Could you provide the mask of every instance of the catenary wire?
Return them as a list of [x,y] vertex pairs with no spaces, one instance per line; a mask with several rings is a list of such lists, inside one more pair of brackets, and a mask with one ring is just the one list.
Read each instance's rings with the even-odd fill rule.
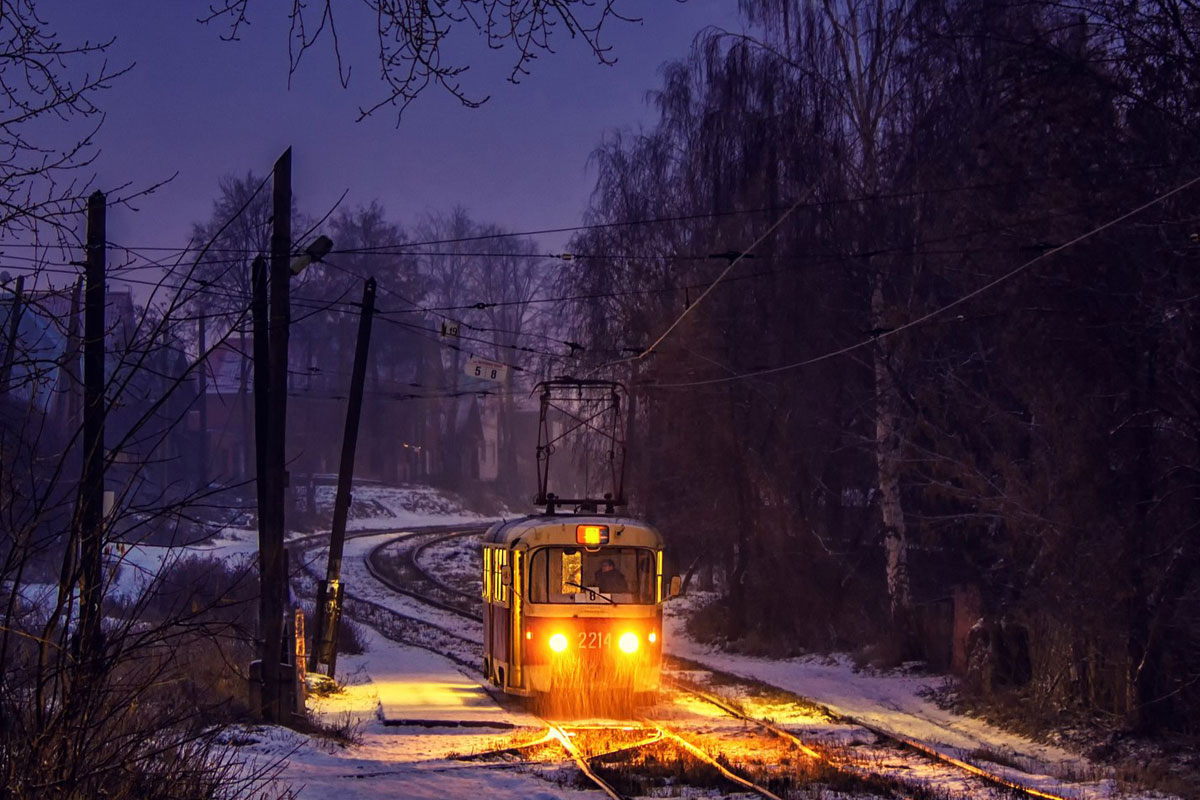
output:
[[1146,202],[1028,260],[998,277],[955,299],[899,326],[850,345],[790,364],[750,371],[726,377],[668,384],[647,384],[652,388],[685,388],[726,383],[792,370],[837,357],[866,347],[922,324],[978,296],[1026,271],[1047,258],[1091,238],[1108,229],[1127,220],[1200,182],[1200,175]]

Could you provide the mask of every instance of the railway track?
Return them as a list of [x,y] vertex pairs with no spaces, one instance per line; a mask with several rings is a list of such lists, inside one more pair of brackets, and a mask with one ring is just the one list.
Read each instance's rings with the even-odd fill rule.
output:
[[[588,726],[546,719],[546,735],[530,742],[466,757],[470,760],[521,757],[531,752],[559,749],[575,764],[584,780],[615,800],[636,796],[668,777],[661,774],[668,767],[699,776],[700,784],[728,792],[752,792],[763,797],[781,800],[793,789],[814,781],[883,797],[926,797],[934,785],[938,797],[1005,798],[1015,795],[1051,800],[1078,800],[1076,796],[1047,793],[865,723],[825,712],[844,738],[872,740],[841,748],[806,740],[782,726],[742,710],[737,704],[683,678],[668,679],[669,703],[660,703],[655,712],[700,703],[719,711],[720,725],[704,718],[616,720]],[[446,582],[421,565],[421,556],[446,541],[481,534],[483,527],[450,526],[439,530],[425,529],[373,546],[363,559],[369,574],[391,591],[475,624],[480,622],[480,604],[475,594]],[[345,615],[374,627],[389,638],[440,653],[473,672],[479,671],[479,642],[459,632],[363,598],[346,595]],[[705,666],[676,661],[676,674],[705,669],[719,681],[737,681]],[[354,537],[382,535],[388,531],[358,532]],[[910,779],[915,772],[926,774],[919,783]],[[591,740],[610,745],[615,737],[617,746],[594,746]],[[929,771],[943,772],[930,781]],[[315,585],[316,574],[305,572]],[[320,537],[305,537],[318,544]]]
[[[352,585],[343,598],[343,616],[374,628],[387,638],[404,644],[416,646],[444,656],[472,672],[478,672],[480,641],[446,625],[392,608],[385,603],[359,596]],[[435,537],[440,540],[457,536],[479,535],[486,527],[474,526],[468,529],[458,525],[348,532],[346,541],[394,534],[402,540]],[[478,624],[479,615],[473,616],[459,608],[429,600],[384,575],[380,577],[372,571],[371,557],[385,546],[394,544],[398,539],[393,538],[371,549],[364,561],[368,572],[390,590]],[[298,558],[299,569],[292,570],[292,581],[299,594],[310,599],[315,598],[317,581],[324,578],[323,562],[319,558]],[[296,551],[326,547],[328,543],[328,533],[291,539],[288,546]]]
[[363,561],[370,575],[394,591],[463,618],[478,622],[482,621],[482,605],[479,595],[447,584],[420,565],[419,557],[431,547],[456,539],[483,534],[487,527],[460,528],[450,532],[433,531],[384,542],[371,549]]

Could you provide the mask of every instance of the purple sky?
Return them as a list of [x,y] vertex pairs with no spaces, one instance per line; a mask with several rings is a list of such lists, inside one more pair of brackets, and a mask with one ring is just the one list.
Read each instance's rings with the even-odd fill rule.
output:
[[[473,67],[463,78],[469,92],[492,97],[481,109],[467,109],[440,90],[431,89],[411,106],[397,128],[395,111],[387,108],[356,124],[357,108],[379,100],[381,87],[373,70],[373,18],[362,14],[361,4],[337,4],[343,56],[353,66],[349,90],[340,88],[327,47],[309,54],[287,89],[287,20],[281,3],[251,0],[251,23],[239,42],[220,42],[221,27],[199,25],[195,20],[208,7],[205,1],[112,0],[50,5],[42,12],[66,42],[115,36],[110,63],[136,62],[136,68],[99,97],[108,118],[97,139],[102,151],[95,165],[101,189],[127,182],[144,186],[180,171],[174,182],[140,203],[138,214],[115,208],[109,215],[109,239],[133,246],[182,247],[194,222],[209,217],[219,175],[231,172],[265,174],[286,146],[293,146],[293,186],[302,211],[320,216],[348,188],[345,208],[380,199],[392,219],[408,227],[424,213],[463,204],[477,220],[520,230],[577,225],[595,177],[587,168],[587,157],[607,130],[651,124],[655,116],[643,98],[660,83],[660,64],[686,55],[695,34],[709,23],[738,28],[735,0],[626,0],[624,10],[643,15],[643,23],[612,23],[606,34],[618,63],[602,67],[581,44],[560,37],[558,54],[541,57],[519,86],[506,81],[512,53],[491,54],[464,28],[457,37]],[[560,248],[566,236],[544,238],[546,250]]]

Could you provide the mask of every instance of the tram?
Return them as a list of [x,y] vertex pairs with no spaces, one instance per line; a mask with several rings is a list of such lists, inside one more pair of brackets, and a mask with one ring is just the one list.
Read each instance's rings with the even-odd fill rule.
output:
[[499,689],[513,695],[549,698],[578,697],[602,692],[647,703],[659,687],[663,645],[662,614],[664,600],[679,593],[679,577],[664,578],[663,536],[653,526],[635,519],[598,513],[555,513],[551,511],[493,525],[483,538],[484,674]]

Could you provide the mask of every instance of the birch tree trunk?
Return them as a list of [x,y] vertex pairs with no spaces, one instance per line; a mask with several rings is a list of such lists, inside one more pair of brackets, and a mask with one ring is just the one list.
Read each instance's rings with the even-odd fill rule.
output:
[[[827,26],[840,65],[841,79],[838,88],[847,122],[858,140],[858,175],[851,176],[865,198],[878,193],[883,182],[878,156],[882,122],[893,109],[899,95],[895,74],[903,27],[904,6],[880,0],[849,0],[843,3],[826,0],[822,5]],[[874,453],[877,467],[886,565],[886,580],[892,619],[906,649],[911,642],[911,598],[907,560],[907,539],[900,484],[903,437],[900,430],[902,411],[893,376],[899,371],[888,339],[877,341],[873,364],[876,396]],[[871,276],[871,328],[882,332],[890,327],[883,295],[884,272],[878,267]],[[861,204],[863,231],[875,231],[879,221],[870,218],[869,206]]]
[[[904,636],[909,632],[912,608],[908,568],[908,543],[902,503],[900,475],[903,444],[900,429],[900,415],[897,408],[897,390],[888,361],[893,356],[888,339],[877,342],[874,352],[874,369],[876,396],[875,447],[883,537],[886,560],[886,579],[892,619]],[[873,321],[877,330],[884,329],[885,319],[881,280],[877,274],[874,280],[871,302]]]

